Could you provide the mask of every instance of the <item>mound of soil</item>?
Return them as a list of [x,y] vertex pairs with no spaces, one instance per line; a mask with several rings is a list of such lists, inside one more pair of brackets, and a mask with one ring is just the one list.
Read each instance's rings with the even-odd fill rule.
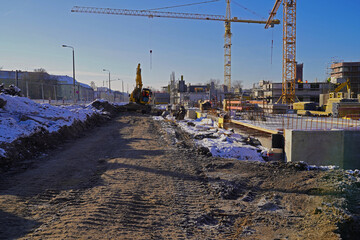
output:
[[37,155],[49,149],[54,148],[65,141],[72,138],[76,138],[82,136],[86,131],[95,127],[109,120],[109,117],[105,115],[95,114],[83,122],[79,121],[74,122],[71,126],[64,126],[57,132],[49,133],[47,130],[43,129],[29,136],[17,139],[17,140],[11,143],[6,143],[0,144],[0,148],[3,148],[6,152],[6,156],[0,157],[0,167],[3,171],[11,167],[15,164],[20,161]]

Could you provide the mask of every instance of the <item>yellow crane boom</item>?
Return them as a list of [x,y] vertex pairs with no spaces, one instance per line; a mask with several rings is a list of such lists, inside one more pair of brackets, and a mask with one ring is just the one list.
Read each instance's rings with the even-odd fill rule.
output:
[[[230,0],[226,0],[227,2],[226,16],[218,15],[201,14],[189,13],[167,12],[146,10],[136,10],[122,9],[102,8],[90,7],[74,6],[71,11],[72,12],[84,13],[105,14],[121,15],[134,16],[142,16],[152,18],[157,17],[168,18],[189,19],[198,20],[221,21],[225,22],[224,49],[224,83],[228,88],[229,91],[231,88],[231,37],[231,22],[232,22],[264,24],[268,23],[266,21],[256,20],[249,20],[239,19],[236,17],[231,18],[230,11]],[[272,19],[270,22],[272,25],[281,23],[279,22],[281,21]]]
[[294,103],[296,98],[295,92],[296,72],[296,0],[276,0],[273,8],[270,14],[267,22],[265,28],[272,26],[272,22],[280,6],[281,2],[283,2],[283,56],[282,60],[283,64],[282,71],[282,94],[278,102],[280,101],[283,103]]
[[[222,15],[215,15],[201,14],[189,13],[167,12],[158,11],[142,10],[117,9],[107,8],[86,7],[78,6],[74,6],[71,11],[72,12],[84,13],[107,14],[119,15],[136,16],[142,16],[151,18],[158,17],[170,18],[189,19],[200,20],[219,21],[223,21],[249,23],[266,24],[266,21],[256,20],[251,20],[239,19],[235,17],[228,19]],[[272,23],[274,24],[278,24],[281,22],[278,20],[273,20]]]

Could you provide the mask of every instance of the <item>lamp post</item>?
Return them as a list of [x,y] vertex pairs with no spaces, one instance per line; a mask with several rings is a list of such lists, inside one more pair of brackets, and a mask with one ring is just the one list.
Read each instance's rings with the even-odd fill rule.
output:
[[103,69],[103,71],[107,71],[109,75],[109,93],[111,93],[110,82],[111,82],[110,79],[110,71],[105,69]]
[[75,98],[76,94],[75,96],[76,91],[75,82],[75,62],[74,51],[74,47],[66,45],[62,45],[62,47],[72,48],[70,49],[72,49],[73,61],[73,100],[75,104],[76,102],[76,96]]
[[124,84],[123,80],[119,79],[120,80],[122,81],[122,91],[121,95],[122,97],[122,101],[125,101],[124,92]]

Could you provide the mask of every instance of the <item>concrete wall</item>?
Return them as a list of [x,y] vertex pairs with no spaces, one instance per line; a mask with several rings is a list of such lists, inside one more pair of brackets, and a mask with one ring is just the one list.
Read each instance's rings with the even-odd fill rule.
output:
[[360,169],[360,131],[351,131],[347,130],[349,131],[344,131],[344,169]]
[[320,131],[311,131],[291,130],[285,129],[285,155],[286,161],[290,161],[294,162],[303,161],[309,164],[320,165],[336,165],[345,169],[360,169],[360,150],[359,146],[360,140],[360,131],[346,131],[342,130]]

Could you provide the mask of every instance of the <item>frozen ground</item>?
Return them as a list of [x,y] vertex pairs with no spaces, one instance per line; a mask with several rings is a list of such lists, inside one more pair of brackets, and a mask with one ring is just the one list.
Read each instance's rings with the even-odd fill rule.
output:
[[[186,132],[193,136],[197,145],[205,147],[209,149],[213,156],[243,160],[257,161],[264,162],[263,156],[267,155],[268,149],[262,146],[251,146],[244,140],[248,137],[234,132],[217,127],[215,123],[211,119],[205,118],[195,120],[187,119],[183,121],[178,121],[177,124]],[[309,165],[305,162],[300,162],[298,167],[302,168],[305,170],[319,170],[324,171],[337,169],[340,167],[332,165],[324,166]],[[359,170],[348,170],[351,172],[346,172],[350,175],[353,174],[360,177]],[[170,134],[173,134],[174,129],[170,128],[165,130]],[[175,121],[174,117],[167,116],[167,120]],[[156,120],[165,120],[160,116],[158,117],[152,117]],[[254,121],[242,120],[244,122],[250,123]]]
[[[266,155],[267,149],[261,146],[252,146],[246,143],[245,144],[246,137],[228,130],[216,127],[216,125],[211,119],[205,118],[195,120],[187,119],[183,121],[177,121],[178,125],[185,131],[193,136],[197,145],[202,146],[208,148],[212,155],[214,156],[226,158],[234,158],[240,160],[260,161],[264,161],[262,156]],[[163,120],[163,117],[154,117],[154,119],[159,120]]]
[[[90,105],[84,106],[77,105],[61,106],[53,106],[49,104],[43,104],[37,103],[25,97],[12,96],[4,94],[0,94],[0,99],[7,102],[0,110],[0,144],[13,142],[20,138],[30,136],[35,133],[41,131],[47,131],[50,133],[57,132],[62,126],[70,126],[76,121],[85,121],[86,119],[94,114],[100,114],[101,112]],[[0,155],[4,157],[5,150],[0,148]]]

